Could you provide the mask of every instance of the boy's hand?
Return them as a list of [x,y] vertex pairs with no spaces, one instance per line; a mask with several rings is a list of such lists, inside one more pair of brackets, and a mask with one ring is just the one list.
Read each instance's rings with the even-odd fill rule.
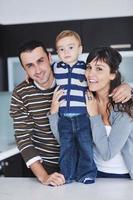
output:
[[98,108],[97,101],[93,95],[92,92],[88,91],[87,92],[85,96],[86,100],[87,111],[90,116],[93,116],[98,115]]
[[60,101],[60,99],[64,94],[64,93],[63,89],[58,89],[61,87],[59,86],[58,85],[54,92],[52,101],[51,106],[50,113],[53,114],[57,112],[58,112],[59,108],[60,105],[62,101]]

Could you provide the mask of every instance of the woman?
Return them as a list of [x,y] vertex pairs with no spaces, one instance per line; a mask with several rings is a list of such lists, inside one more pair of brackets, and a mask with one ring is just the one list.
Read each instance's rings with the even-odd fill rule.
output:
[[[87,62],[86,77],[89,87],[86,97],[87,110],[90,116],[93,140],[94,140],[94,159],[98,169],[98,177],[129,177],[129,173],[132,180],[133,178],[133,125],[131,109],[132,105],[132,100],[127,100],[129,96],[128,94],[126,100],[122,92],[118,93],[117,99],[115,104],[113,97],[109,97],[109,94],[113,93],[116,87],[121,90],[121,76],[118,70],[121,61],[121,57],[119,53],[115,50],[111,48],[103,47],[94,50],[88,55]],[[54,94],[52,103],[51,108],[51,115],[49,115],[50,122],[52,130],[54,134],[59,142],[58,130],[57,126],[58,120],[58,116],[57,114],[60,102],[59,99],[63,95],[63,91],[57,88]],[[122,100],[123,104],[117,102]],[[127,101],[127,103],[124,102]]]
[[93,50],[89,55],[86,62],[87,66],[86,73],[86,78],[89,86],[89,90],[86,97],[87,106],[87,110],[90,116],[91,125],[94,144],[94,159],[98,169],[98,177],[118,177],[120,178],[129,177],[133,180],[133,103],[132,99],[125,103],[114,103],[109,95],[113,90],[115,88],[121,84],[121,75],[119,71],[119,65],[121,62],[121,55],[114,49],[107,47],[101,47]]

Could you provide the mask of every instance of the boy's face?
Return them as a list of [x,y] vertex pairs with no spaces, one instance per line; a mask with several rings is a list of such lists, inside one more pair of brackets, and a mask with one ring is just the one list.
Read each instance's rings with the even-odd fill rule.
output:
[[63,61],[65,63],[70,65],[71,66],[75,64],[78,60],[79,55],[82,53],[82,46],[80,45],[78,40],[73,36],[67,36],[69,37],[65,37],[59,40],[56,45],[57,49],[57,51],[58,55],[62,62]]

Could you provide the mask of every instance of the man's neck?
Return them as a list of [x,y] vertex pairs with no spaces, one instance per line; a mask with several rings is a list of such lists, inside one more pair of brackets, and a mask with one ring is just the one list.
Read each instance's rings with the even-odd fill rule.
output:
[[[43,87],[39,85],[36,81],[33,81],[34,83],[37,87],[38,88],[41,90],[43,90],[48,89],[48,88]],[[56,83],[54,78],[53,81],[49,87],[49,90],[51,88],[53,88],[54,87]]]

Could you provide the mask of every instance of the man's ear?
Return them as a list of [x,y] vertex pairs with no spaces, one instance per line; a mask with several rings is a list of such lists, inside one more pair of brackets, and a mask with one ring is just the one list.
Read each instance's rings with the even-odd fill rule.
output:
[[80,44],[79,51],[79,55],[81,55],[83,50],[83,46],[81,45]]
[[28,74],[27,73],[26,71],[25,80],[28,84],[29,82],[29,78],[30,78]]
[[48,57],[49,59],[51,65],[52,63],[52,56],[50,52],[48,53]]

